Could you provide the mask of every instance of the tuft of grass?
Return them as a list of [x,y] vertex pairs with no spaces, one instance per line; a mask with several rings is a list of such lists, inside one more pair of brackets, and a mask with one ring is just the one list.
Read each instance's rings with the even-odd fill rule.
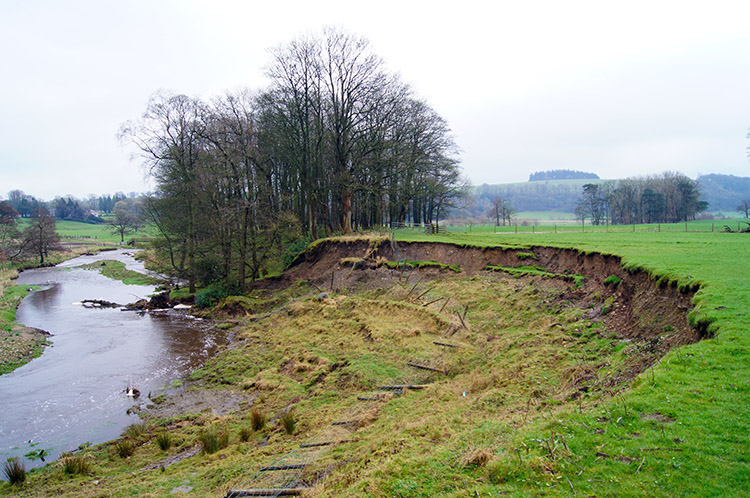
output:
[[207,454],[211,454],[229,446],[229,434],[224,430],[217,432],[211,430],[201,431],[198,438],[202,446],[202,451]]
[[82,455],[70,455],[62,458],[61,462],[64,473],[70,475],[75,475],[77,474],[84,475],[89,473],[91,467],[89,459]]
[[241,442],[247,442],[252,434],[252,429],[246,426],[244,426],[240,428],[239,433],[239,438]]
[[137,439],[141,437],[145,434],[146,430],[145,428],[145,424],[141,423],[135,423],[130,425],[123,431],[122,436],[128,438]]
[[163,433],[158,434],[155,439],[157,444],[162,451],[166,451],[170,448],[172,444],[172,440],[170,434],[166,432],[161,432]]
[[115,452],[119,457],[123,458],[127,458],[131,456],[134,452],[135,447],[131,441],[126,439],[123,439],[116,442],[114,448]]
[[11,485],[22,484],[26,478],[26,471],[22,462],[17,457],[13,457],[6,460],[3,465],[3,473]]
[[266,421],[266,416],[261,412],[254,407],[251,412],[251,423],[253,431],[259,431],[263,429],[265,425]]
[[280,420],[281,424],[285,431],[288,435],[292,435],[294,432],[296,424],[296,421],[294,417],[291,412],[288,412],[283,414]]

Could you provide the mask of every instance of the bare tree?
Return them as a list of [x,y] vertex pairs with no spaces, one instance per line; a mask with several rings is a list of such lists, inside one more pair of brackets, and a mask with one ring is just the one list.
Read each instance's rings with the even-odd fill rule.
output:
[[505,200],[499,196],[495,196],[492,200],[492,208],[489,214],[490,216],[495,218],[496,226],[500,226],[501,220],[503,226],[511,223],[511,218],[515,212],[513,207],[510,202]]
[[40,262],[43,265],[50,251],[61,249],[59,236],[56,231],[56,222],[54,218],[46,207],[39,207],[34,211],[30,224],[23,230],[23,247],[27,253],[39,256]]
[[128,233],[134,231],[137,224],[135,220],[135,216],[124,209],[120,208],[121,209],[115,209],[114,214],[114,218],[107,223],[112,227],[112,232],[121,236],[121,242],[124,242],[124,236]]
[[157,92],[150,99],[146,110],[139,121],[126,123],[120,128],[119,136],[121,141],[135,145],[141,157],[145,160],[150,175],[156,180],[160,194],[178,199],[182,207],[181,217],[183,221],[180,225],[183,233],[190,291],[195,292],[196,276],[196,256],[198,233],[197,217],[199,213],[197,203],[199,196],[197,179],[203,148],[203,134],[205,129],[203,104],[198,100],[182,95],[175,95],[164,92]]
[[750,218],[750,200],[744,199],[743,199],[738,206],[737,205],[736,211],[744,214],[744,218],[746,219]]

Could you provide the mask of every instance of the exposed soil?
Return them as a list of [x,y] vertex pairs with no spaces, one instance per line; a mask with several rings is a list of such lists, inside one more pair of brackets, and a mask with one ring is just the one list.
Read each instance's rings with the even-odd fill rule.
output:
[[[604,323],[606,332],[632,343],[629,368],[620,378],[608,379],[605,388],[612,387],[632,378],[656,362],[670,350],[700,340],[706,332],[692,327],[688,321],[688,314],[692,307],[691,301],[696,289],[678,289],[675,282],[655,281],[644,270],[628,271],[623,268],[619,257],[599,254],[583,254],[575,250],[538,247],[528,249],[480,248],[441,243],[414,243],[382,244],[373,250],[369,241],[323,242],[302,256],[281,276],[257,284],[270,290],[285,287],[298,280],[307,280],[322,290],[357,291],[390,287],[406,270],[389,268],[383,265],[383,261],[432,261],[448,265],[459,265],[464,275],[484,272],[488,265],[505,267],[536,266],[566,278],[543,279],[539,277],[530,278],[547,289],[559,291],[547,302],[550,306],[562,308],[568,306],[589,309],[588,319]],[[455,273],[437,266],[414,270],[422,280],[453,277]],[[585,277],[580,287],[571,285],[569,277],[577,274]],[[618,277],[618,284],[605,282],[609,277]]]
[[145,409],[133,409],[132,412],[152,417],[162,418],[177,417],[189,413],[199,413],[208,412],[213,415],[220,416],[250,408],[257,394],[239,391],[220,389],[199,389],[197,390],[185,390],[177,394],[166,396],[161,403],[149,403]]

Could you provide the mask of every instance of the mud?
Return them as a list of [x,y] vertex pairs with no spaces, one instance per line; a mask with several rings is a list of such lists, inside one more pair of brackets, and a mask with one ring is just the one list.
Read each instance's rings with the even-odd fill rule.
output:
[[188,413],[208,413],[215,416],[220,416],[249,409],[257,395],[256,393],[219,389],[188,389],[179,393],[160,398],[153,398],[157,403],[150,403],[144,408],[140,408],[132,411],[142,416],[160,418],[178,417]]

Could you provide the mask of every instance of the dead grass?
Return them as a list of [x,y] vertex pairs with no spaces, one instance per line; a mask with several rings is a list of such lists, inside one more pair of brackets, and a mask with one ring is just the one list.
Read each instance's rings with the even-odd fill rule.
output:
[[466,467],[466,466],[483,467],[487,465],[493,458],[493,454],[491,450],[486,448],[473,448],[462,454],[459,460],[459,465]]

